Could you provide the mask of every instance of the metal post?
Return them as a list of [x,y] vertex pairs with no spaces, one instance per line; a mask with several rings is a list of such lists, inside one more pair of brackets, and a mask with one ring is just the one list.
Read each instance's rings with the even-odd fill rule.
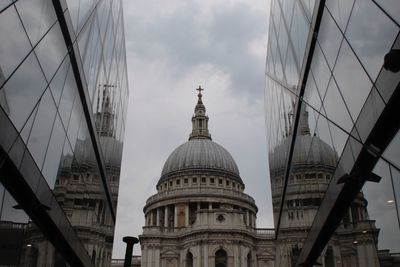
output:
[[133,249],[134,244],[138,243],[139,241],[139,239],[135,237],[130,236],[127,236],[123,237],[123,242],[127,243],[126,250],[124,263],[124,267],[131,267],[131,265]]

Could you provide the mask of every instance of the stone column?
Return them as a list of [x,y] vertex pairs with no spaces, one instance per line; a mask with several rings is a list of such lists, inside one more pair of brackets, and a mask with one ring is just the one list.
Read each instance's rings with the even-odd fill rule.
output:
[[196,257],[194,257],[194,261],[193,266],[196,267],[202,267],[201,264],[201,244],[199,244],[196,249]]
[[212,210],[212,203],[211,202],[207,203],[209,204],[209,210]]
[[147,252],[148,248],[145,244],[143,247],[141,259],[141,267],[146,267],[148,266],[147,261]]
[[156,210],[156,226],[160,226],[160,221],[159,223],[160,219],[160,211],[158,207]]
[[189,203],[185,204],[185,226],[188,226],[189,224]]
[[176,203],[174,206],[174,226],[176,229],[177,225],[178,217],[178,211]]
[[240,267],[239,262],[239,250],[238,245],[234,245],[234,261],[233,266],[236,267]]
[[164,209],[165,209],[164,216],[164,227],[166,227],[167,229],[168,225],[168,214],[169,216],[168,211],[168,206],[165,206]]
[[153,224],[153,211],[149,211],[148,216],[150,216],[150,225],[148,226],[152,226]]
[[158,246],[154,248],[154,260],[155,262],[154,267],[160,267],[160,247]]
[[204,243],[203,250],[204,254],[203,255],[202,261],[203,259],[203,265],[204,267],[208,267],[209,265],[208,247],[208,244],[206,243]]

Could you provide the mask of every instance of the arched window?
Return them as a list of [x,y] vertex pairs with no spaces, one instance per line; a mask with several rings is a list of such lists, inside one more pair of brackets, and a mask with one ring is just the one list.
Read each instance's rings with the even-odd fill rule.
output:
[[221,248],[217,252],[216,250],[215,257],[215,267],[227,267],[227,255],[226,251]]
[[193,254],[189,251],[188,250],[186,257],[186,267],[193,267]]

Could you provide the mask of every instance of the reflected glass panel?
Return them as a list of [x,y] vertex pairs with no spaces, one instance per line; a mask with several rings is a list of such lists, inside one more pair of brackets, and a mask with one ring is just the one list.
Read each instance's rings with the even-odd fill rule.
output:
[[285,71],[287,83],[288,88],[292,90],[293,92],[298,93],[297,90],[297,86],[299,82],[299,72],[291,49],[290,46],[287,52],[287,61],[285,67]]
[[356,125],[357,130],[360,135],[362,141],[365,143],[367,139],[376,122],[377,122],[382,112],[385,107],[385,104],[376,89],[377,88],[373,88],[370,93],[357,120]]
[[317,89],[318,90],[321,97],[322,98],[324,98],[325,94],[331,74],[331,72],[325,59],[319,46],[320,45],[316,45],[311,66],[311,71],[314,77],[316,83]]
[[353,122],[341,95],[335,83],[334,79],[331,79],[329,83],[327,91],[324,100],[323,104],[328,118],[349,133],[353,127]]
[[59,24],[57,22],[51,29],[44,37],[40,42],[35,49],[35,51],[38,57],[39,61],[48,80],[50,80],[59,66],[62,60],[65,56],[67,54],[67,50],[65,44],[61,31]]
[[349,18],[354,2],[354,0],[333,0],[331,1],[326,1],[326,5],[333,17],[335,19],[343,33],[345,31]]
[[382,177],[381,181],[378,183],[372,183],[368,182],[364,185],[363,190],[366,199],[369,200],[368,210],[370,218],[376,221],[376,227],[380,229],[378,241],[378,249],[390,249],[390,252],[400,252],[400,229],[397,215],[395,198],[394,195],[392,182],[394,177],[392,175],[388,164],[382,160],[379,160],[373,171],[376,174]]
[[[5,98],[8,104],[9,110],[9,116],[17,130],[21,130],[25,122],[39,100],[46,87],[46,82],[35,55],[31,53],[17,70],[7,83],[6,83],[2,89],[5,93],[0,94],[0,98]],[[0,103],[5,103],[4,99],[0,101]]]
[[320,110],[322,101],[321,102],[321,97],[318,90],[317,89],[314,77],[312,73],[310,72],[308,76],[306,87],[304,93],[304,98],[308,105],[312,106],[312,108],[318,111]]
[[71,65],[68,70],[68,71],[65,82],[63,84],[62,94],[59,105],[58,111],[59,113],[64,126],[66,129],[68,126],[70,117],[73,103],[75,98],[75,96],[77,93],[76,85]]
[[315,4],[315,0],[301,0],[302,4],[306,11],[306,14],[308,21],[311,21],[314,10]]
[[0,4],[0,11],[4,11],[2,10],[6,8],[12,3],[12,0],[3,0],[5,1],[1,1]]
[[57,20],[53,5],[51,0],[20,0],[16,2],[16,6],[19,14],[26,30],[33,46],[35,46],[40,39],[50,28]]
[[342,130],[337,127],[328,120],[326,118],[326,113],[323,108],[322,110],[321,108],[321,114],[318,119],[317,124],[316,130],[315,131],[316,135],[320,138],[331,147],[335,150],[336,154],[340,157],[341,154],[348,138],[348,134],[346,133]]
[[69,266],[60,254],[53,246],[47,238],[22,209],[16,207],[17,203],[8,191],[0,183],[0,266]]
[[28,146],[29,150],[33,157],[37,165],[41,168],[43,163],[50,137],[56,113],[56,109],[54,101],[51,95],[50,90],[46,90],[40,101],[38,110],[35,119],[28,142]]
[[375,0],[398,24],[400,24],[400,6],[397,0]]
[[68,71],[70,67],[70,63],[69,56],[66,56],[63,61],[61,65],[58,69],[56,73],[50,83],[50,89],[52,93],[54,99],[57,106],[59,106],[60,101],[63,90],[64,87],[67,80],[67,77]]
[[[28,53],[31,49],[31,47],[20,20],[14,6],[11,7],[2,12],[0,18],[0,36],[2,36],[0,52],[0,73],[3,73],[4,78],[0,80],[5,81],[17,67],[23,59]],[[7,36],[11,36],[14,38],[3,38]],[[0,84],[1,89],[2,84]]]
[[[337,83],[339,89],[349,109],[352,118],[356,119],[372,87],[372,84],[365,72],[359,63],[357,59],[346,41],[343,41],[342,44],[334,71],[334,76]],[[358,79],[354,79],[355,76]]]
[[50,188],[53,189],[54,187],[58,169],[61,157],[66,134],[60,118],[57,113],[55,120],[50,139],[48,148],[46,153],[46,157],[43,166],[42,173],[46,180]]
[[330,67],[332,70],[336,59],[343,36],[333,19],[325,7],[324,11],[318,36],[318,41]]
[[[390,49],[399,31],[399,27],[392,22],[372,1],[356,1],[354,5],[352,14],[350,18],[348,27],[346,32],[346,36],[350,44],[361,61],[373,81],[375,80],[377,75],[383,64],[385,54],[390,51]],[[371,18],[373,18],[373,23],[371,23]]]
[[[398,131],[396,135],[392,140],[388,147],[385,150],[383,154],[383,157],[388,160],[399,169],[400,169],[400,131]],[[398,194],[400,195],[400,191]]]
[[[309,24],[304,15],[301,9],[299,2],[296,1],[293,17],[293,21],[291,29],[291,40],[293,45],[297,63],[299,69],[302,65],[303,59],[309,31]],[[309,2],[308,0],[305,1]]]

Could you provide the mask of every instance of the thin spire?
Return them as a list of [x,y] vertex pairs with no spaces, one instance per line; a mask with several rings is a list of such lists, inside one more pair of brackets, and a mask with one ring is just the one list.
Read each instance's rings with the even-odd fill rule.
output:
[[204,105],[202,101],[202,95],[201,91],[205,91],[204,90],[200,85],[198,86],[200,87],[195,90],[199,91],[198,95],[198,99],[197,103],[195,107],[194,114],[192,118],[192,131],[189,137],[189,140],[196,139],[210,139],[211,141],[211,135],[209,134],[208,127],[208,121],[209,119],[207,115],[206,117],[206,110]]

